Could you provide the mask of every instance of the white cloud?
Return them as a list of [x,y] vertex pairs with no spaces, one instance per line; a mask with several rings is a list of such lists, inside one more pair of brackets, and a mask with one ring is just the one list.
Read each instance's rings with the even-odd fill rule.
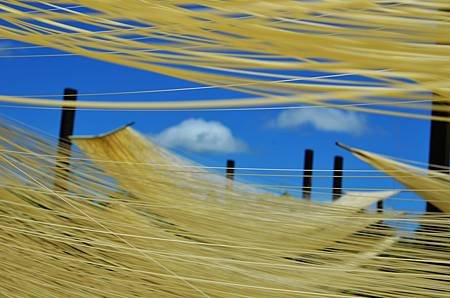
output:
[[234,137],[230,129],[217,121],[206,121],[202,119],[196,119],[192,118],[184,121],[179,124],[166,129],[154,137],[157,142],[163,146],[168,147],[176,147],[188,149],[188,150],[198,152],[206,152],[229,153],[245,151],[247,147],[244,142]]
[[286,110],[280,113],[276,119],[271,122],[275,127],[282,128],[292,128],[307,125],[311,125],[316,129],[322,131],[337,132],[348,133],[357,135],[362,133],[366,128],[366,120],[363,116],[352,111],[346,111],[329,108],[320,108],[314,109],[296,109]]

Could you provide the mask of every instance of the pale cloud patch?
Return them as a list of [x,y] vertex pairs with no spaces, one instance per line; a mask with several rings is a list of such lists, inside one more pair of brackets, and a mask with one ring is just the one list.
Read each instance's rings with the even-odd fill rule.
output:
[[286,110],[280,113],[277,118],[271,121],[270,124],[278,128],[294,128],[309,125],[313,126],[317,130],[322,131],[347,133],[357,135],[363,133],[367,127],[367,121],[363,116],[352,111],[347,111],[329,108],[318,108],[314,109],[294,109]]
[[220,122],[216,121],[207,121],[203,119],[190,118],[174,126],[168,128],[157,134],[154,138],[156,142],[165,147],[174,147],[183,148],[191,151],[200,152],[229,153],[233,153],[246,151],[247,147],[245,143],[234,136],[231,130]]

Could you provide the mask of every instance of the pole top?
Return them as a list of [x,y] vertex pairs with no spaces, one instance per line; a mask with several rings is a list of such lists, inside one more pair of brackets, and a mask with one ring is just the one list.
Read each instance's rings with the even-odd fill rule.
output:
[[78,91],[76,89],[67,87],[67,88],[64,89],[64,95],[77,95],[78,93]]

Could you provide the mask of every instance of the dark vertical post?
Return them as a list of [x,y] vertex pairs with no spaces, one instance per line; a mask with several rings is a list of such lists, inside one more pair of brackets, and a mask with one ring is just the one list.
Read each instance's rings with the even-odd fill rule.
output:
[[[58,150],[56,164],[56,170],[55,185],[62,190],[66,190],[65,183],[67,179],[69,171],[69,160],[71,153],[71,147],[72,143],[69,137],[73,134],[75,115],[76,108],[63,107],[61,116],[59,137],[58,144]],[[75,101],[77,98],[77,90],[70,88],[66,88],[64,90],[64,94],[63,101]]]
[[332,200],[334,201],[338,199],[342,194],[343,168],[343,157],[339,156],[335,156],[334,159],[333,183],[333,187]]
[[377,202],[377,213],[383,213],[383,207],[384,203],[383,205],[383,200],[381,200]]
[[[429,155],[429,169],[448,173],[450,149],[450,122],[431,120]],[[432,116],[434,116],[450,118],[450,113],[447,111],[440,111],[435,108],[440,107],[450,107],[444,101],[437,100],[433,100],[432,107]],[[429,202],[427,202],[426,209],[427,212],[440,212],[441,210]],[[438,97],[439,95],[434,94],[433,96]]]
[[227,160],[226,176],[228,184],[227,186],[229,188],[227,189],[231,189],[233,184],[235,168],[235,161],[233,160]]
[[310,200],[311,198],[312,178],[313,160],[313,151],[314,150],[309,149],[305,150],[304,161],[303,184],[303,199],[305,199]]

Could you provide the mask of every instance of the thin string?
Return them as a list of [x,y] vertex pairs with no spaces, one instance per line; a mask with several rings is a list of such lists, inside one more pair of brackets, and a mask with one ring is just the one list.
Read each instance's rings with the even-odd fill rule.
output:
[[[146,162],[124,161],[114,160],[96,159],[92,159],[85,157],[79,157],[73,156],[70,160],[79,161],[119,164],[140,165],[158,168],[159,167],[164,168],[164,167],[173,168],[191,168],[210,169],[225,170],[228,168],[225,166],[218,166],[188,165],[178,164],[158,163]],[[236,170],[251,171],[270,171],[297,172],[303,172],[303,169],[287,168],[276,168],[254,167],[232,167]],[[0,152],[34,156],[43,157],[52,157],[50,158],[58,157],[58,155],[50,154],[39,154],[39,153],[0,149]],[[383,173],[379,170],[361,169],[345,169],[345,172],[376,172]],[[314,169],[315,172],[332,172],[334,169]],[[385,172],[400,172],[401,170],[389,170]]]

